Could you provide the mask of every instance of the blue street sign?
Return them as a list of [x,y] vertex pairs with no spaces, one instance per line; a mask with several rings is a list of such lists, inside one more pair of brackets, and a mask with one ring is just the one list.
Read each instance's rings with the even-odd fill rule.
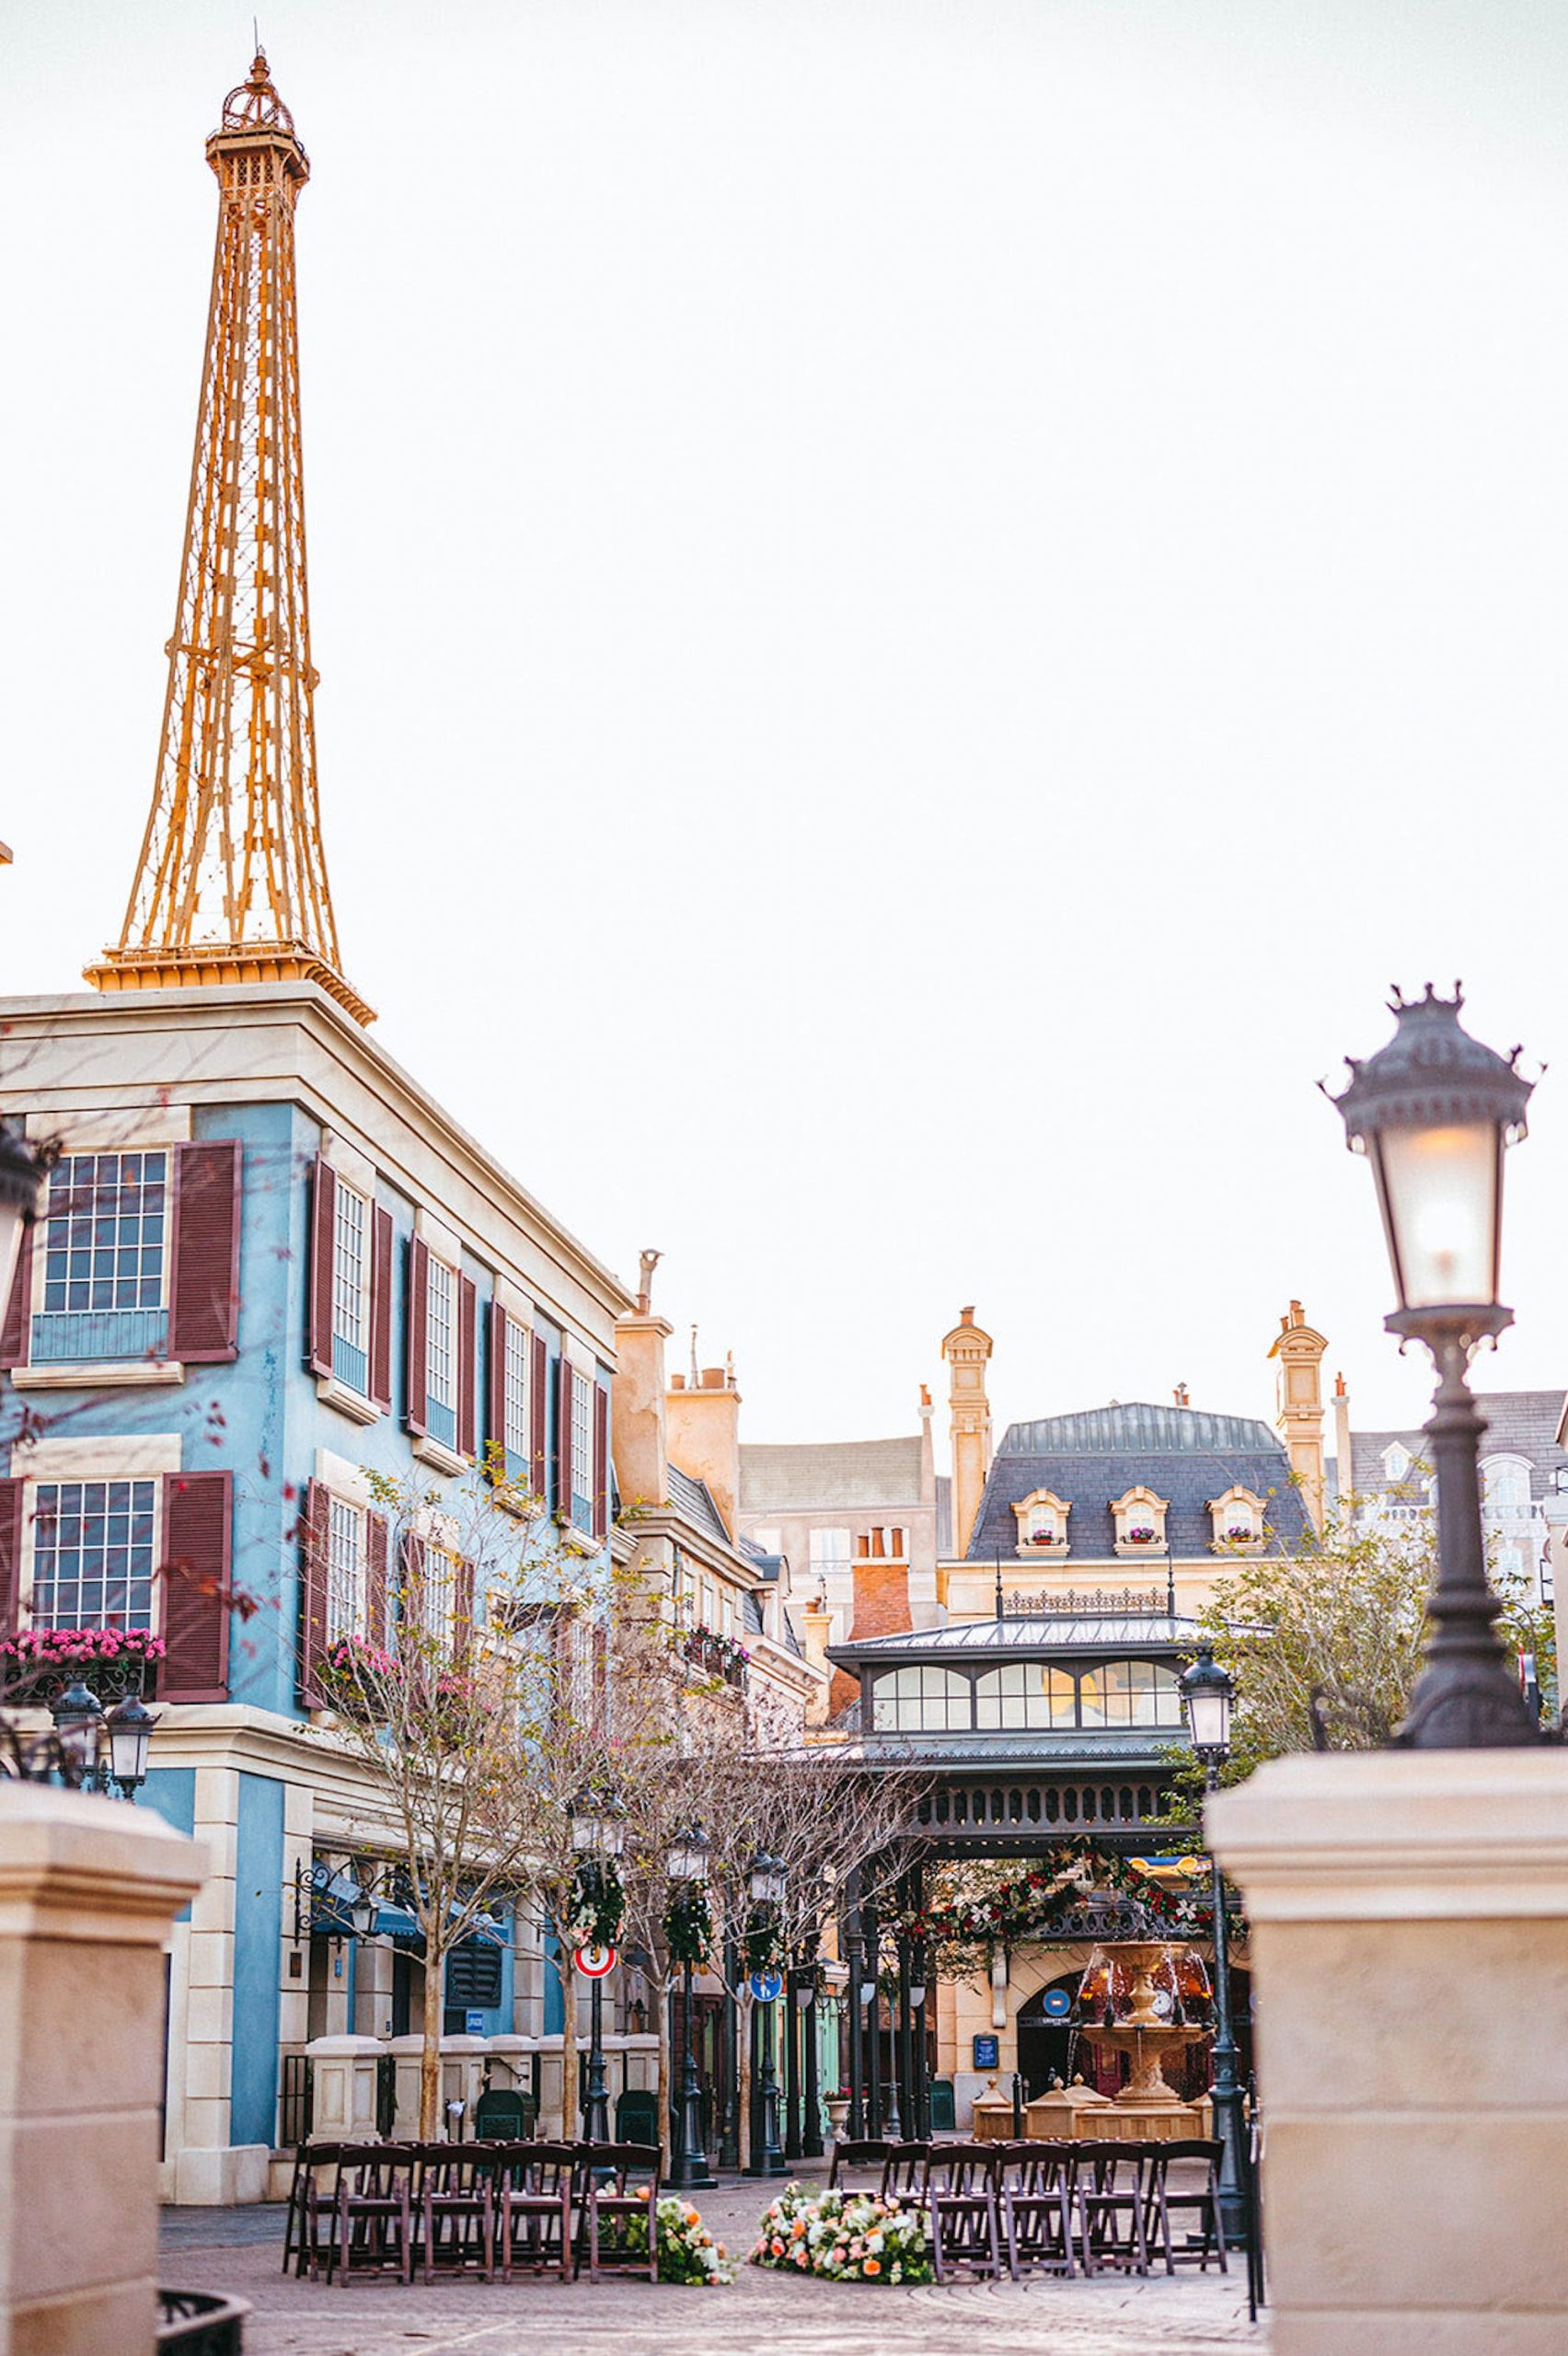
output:
[[1046,1990],[1043,1994],[1043,2010],[1048,2018],[1056,2019],[1065,2018],[1070,2012],[1072,2000],[1070,1992],[1065,1988],[1054,1987]]
[[999,2040],[995,2035],[975,2035],[973,2038],[973,2066],[977,2071],[997,2069],[999,2060]]
[[486,2032],[486,2016],[483,2010],[466,2010],[466,2034],[472,2036],[484,2036]]
[[750,1991],[754,1998],[760,2003],[770,2004],[777,2000],[782,1992],[783,1980],[781,1973],[776,1970],[752,1972],[749,1977]]

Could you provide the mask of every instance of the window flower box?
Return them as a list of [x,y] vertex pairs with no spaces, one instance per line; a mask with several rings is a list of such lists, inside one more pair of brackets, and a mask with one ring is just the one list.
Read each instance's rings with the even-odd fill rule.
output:
[[1148,1546],[1158,1542],[1159,1533],[1152,1528],[1146,1526],[1138,1526],[1126,1531],[1125,1540],[1128,1544],[1138,1546]]
[[77,1679],[86,1683],[106,1706],[132,1693],[151,1699],[156,1693],[158,1668],[167,1654],[165,1640],[144,1631],[107,1626],[85,1629],[26,1629],[0,1642],[0,1690],[16,1701],[47,1705]]

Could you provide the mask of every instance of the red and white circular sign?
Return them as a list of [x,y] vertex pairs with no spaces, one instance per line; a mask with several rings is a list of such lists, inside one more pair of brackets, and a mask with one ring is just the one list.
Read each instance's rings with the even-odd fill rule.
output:
[[576,1968],[584,1977],[594,1980],[605,1977],[615,1968],[617,1960],[617,1950],[612,1946],[594,1944],[582,1946],[575,1951],[574,1961]]

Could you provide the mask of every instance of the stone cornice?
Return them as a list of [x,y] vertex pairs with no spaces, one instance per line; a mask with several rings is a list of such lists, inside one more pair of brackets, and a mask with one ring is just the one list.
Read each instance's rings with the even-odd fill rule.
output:
[[[613,1322],[634,1307],[625,1287],[317,985],[302,982],[148,991],[106,997],[96,993],[0,999],[0,1019],[13,1048],[7,1093],[37,1113],[143,1103],[149,1089],[166,1089],[190,1103],[271,1101],[299,1103],[327,1126],[340,1129],[413,1199],[439,1202],[480,1258],[496,1262],[537,1299],[553,1321],[583,1330],[608,1364],[614,1361]],[[559,1273],[552,1294],[536,1265],[518,1266],[484,1213],[496,1206]],[[67,1036],[75,1047],[68,1081],[29,1073],[26,1047]],[[86,1045],[95,1036],[116,1050],[112,1063],[97,1061]],[[158,1048],[160,1039],[178,1045],[178,1069]]]

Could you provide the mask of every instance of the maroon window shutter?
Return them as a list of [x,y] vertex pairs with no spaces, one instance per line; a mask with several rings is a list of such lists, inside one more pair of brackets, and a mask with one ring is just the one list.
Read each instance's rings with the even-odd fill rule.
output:
[[164,1484],[163,1576],[163,1634],[168,1650],[159,1672],[159,1695],[167,1702],[218,1702],[227,1700],[233,1476],[225,1472],[167,1474]]
[[547,1345],[541,1334],[535,1333],[532,1337],[529,1400],[531,1452],[530,1484],[533,1495],[545,1501],[548,1472],[547,1445],[547,1407],[548,1357]]
[[298,1527],[301,1539],[300,1615],[298,1689],[301,1700],[309,1706],[321,1707],[325,1699],[319,1674],[327,1647],[327,1594],[329,1552],[329,1493],[324,1484],[312,1480],[306,1488],[304,1508]]
[[427,1381],[428,1247],[416,1236],[409,1246],[407,1332],[407,1429],[417,1437],[427,1431]]
[[474,1561],[461,1557],[456,1565],[454,1588],[455,1601],[454,1650],[460,1654],[467,1650],[473,1637],[476,1575]]
[[386,1640],[387,1611],[388,1529],[386,1517],[370,1511],[366,1516],[366,1641],[375,1646],[385,1646]]
[[563,1519],[570,1519],[571,1508],[571,1439],[573,1387],[571,1365],[563,1346],[558,1364],[555,1506]]
[[0,1479],[0,1635],[9,1635],[15,1630],[17,1587],[20,1570],[24,1484],[19,1478]]
[[390,1211],[374,1207],[372,1215],[370,1395],[373,1403],[386,1412],[391,1405],[393,1222]]
[[331,1164],[318,1154],[314,1174],[307,1354],[310,1369],[320,1376],[332,1375],[332,1339],[336,1222],[336,1175]]
[[593,1515],[593,1534],[601,1541],[608,1534],[608,1402],[604,1389],[595,1382],[594,1390],[593,1479],[594,1486]]
[[31,1259],[34,1230],[32,1224],[24,1224],[13,1283],[0,1328],[0,1368],[14,1368],[27,1364],[29,1353],[29,1321],[28,1313],[31,1283]]
[[456,1446],[459,1453],[472,1458],[477,1447],[476,1421],[477,1288],[474,1281],[459,1274],[457,1281],[457,1364]]
[[170,1358],[192,1364],[228,1361],[236,1357],[239,1290],[239,1241],[242,1147],[237,1139],[189,1144],[178,1149],[168,1348]]
[[412,1533],[405,1533],[400,1543],[401,1580],[398,1616],[401,1622],[422,1627],[424,1614],[424,1578],[425,1542]]
[[492,1299],[488,1309],[488,1369],[486,1438],[488,1465],[494,1479],[506,1478],[505,1446],[505,1386],[508,1317],[500,1301]]

